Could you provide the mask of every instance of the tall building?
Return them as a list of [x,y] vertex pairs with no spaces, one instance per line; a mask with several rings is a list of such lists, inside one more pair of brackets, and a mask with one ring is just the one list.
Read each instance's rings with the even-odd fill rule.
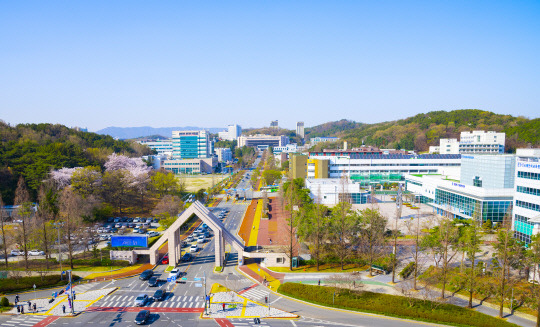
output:
[[222,132],[218,132],[218,137],[222,139],[232,141],[236,140],[240,135],[241,137],[242,130],[241,126],[236,124],[231,124],[233,125],[228,125],[227,130]]
[[273,129],[279,129],[278,122],[278,120],[275,120],[270,123],[270,128]]
[[209,138],[209,133],[203,129],[199,131],[173,131],[172,136],[173,150],[172,155],[174,159],[187,159],[208,158],[212,156],[213,151],[211,142]]
[[530,243],[533,235],[540,233],[540,149],[517,149],[516,158],[515,193],[513,211],[513,228],[516,238],[526,243]]
[[461,155],[461,170],[460,179],[462,184],[492,189],[510,189],[514,187],[515,173],[515,167],[516,157],[513,155]]
[[292,174],[292,178],[294,179],[299,178],[306,178],[307,176],[307,168],[308,156],[299,154],[292,154],[290,158],[290,169]]
[[296,135],[300,136],[303,139],[305,135],[304,132],[304,122],[297,122],[296,127]]
[[218,158],[218,162],[228,162],[232,161],[232,152],[230,148],[215,148],[215,152]]
[[137,142],[140,144],[147,145],[147,146],[156,151],[157,151],[157,155],[164,156],[162,155],[168,156],[172,156],[173,146],[172,139],[165,139],[163,140],[142,140]]

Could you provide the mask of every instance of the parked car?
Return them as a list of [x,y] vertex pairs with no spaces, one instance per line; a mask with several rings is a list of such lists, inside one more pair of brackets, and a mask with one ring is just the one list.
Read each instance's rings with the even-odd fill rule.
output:
[[189,235],[186,239],[187,242],[193,242],[195,238],[194,237],[193,235]]
[[209,227],[208,226],[206,223],[203,223],[202,226],[205,230]]
[[199,236],[197,240],[197,243],[204,243],[206,240],[206,238],[204,234],[203,234],[199,235]]
[[114,221],[114,223],[116,223],[120,222],[120,218],[115,218]]
[[159,219],[155,218],[151,220],[153,221],[151,222],[155,223],[159,223]]
[[199,249],[197,244],[193,244],[192,246],[191,244],[190,251],[191,252],[197,252],[198,250]]
[[138,233],[142,234],[146,233],[146,229],[144,228],[139,228]]
[[121,228],[122,224],[120,223],[116,223],[115,226],[115,228]]
[[128,218],[127,222],[132,223],[134,219],[132,218]]
[[143,271],[139,277],[140,280],[146,280],[150,279],[153,275],[154,274],[153,270],[149,269],[144,271]]
[[153,287],[154,287],[158,286],[159,282],[158,278],[154,276],[155,277],[151,277],[148,281],[148,286]]
[[145,222],[146,223],[142,223],[142,227],[147,228],[151,227],[150,226],[150,224]]
[[150,314],[150,311],[148,310],[141,310],[137,315],[134,321],[137,325],[141,325],[146,323],[149,318]]
[[132,221],[135,223],[139,223],[140,222],[140,218],[138,217],[137,217]]
[[188,252],[187,252],[182,256],[181,261],[185,262],[189,262],[190,261],[192,257],[190,253]]
[[161,233],[154,231],[150,231],[147,233],[149,237],[153,237],[161,235],[159,234]]
[[147,303],[149,299],[148,295],[144,294],[139,294],[135,300],[134,302],[134,306],[138,307],[143,306]]
[[157,289],[159,290],[156,290],[153,296],[153,299],[157,301],[161,301],[165,298],[165,294],[167,294],[161,289]]
[[164,256],[161,261],[162,264],[169,264],[169,259],[168,254]]
[[17,256],[24,255],[24,251],[17,250],[13,250],[9,253],[13,256]]
[[108,223],[110,223],[114,222],[114,218],[113,217],[109,217],[107,220]]
[[45,255],[45,252],[44,251],[36,250],[30,250],[29,252],[28,250],[28,255],[33,256]]

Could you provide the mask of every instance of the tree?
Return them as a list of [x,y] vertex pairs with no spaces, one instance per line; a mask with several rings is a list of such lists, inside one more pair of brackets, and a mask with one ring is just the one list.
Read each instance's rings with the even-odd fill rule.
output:
[[362,241],[363,242],[370,266],[370,276],[373,276],[372,271],[372,267],[376,259],[380,256],[381,250],[385,242],[384,235],[387,223],[387,219],[381,214],[379,210],[372,208],[365,208],[360,214],[362,225],[361,223],[362,228],[360,232]]
[[264,170],[262,174],[262,176],[267,186],[268,185],[274,185],[275,182],[280,180],[282,175],[281,176],[281,172],[277,170],[273,170],[269,169],[271,170]]
[[357,214],[352,211],[350,203],[344,202],[339,202],[332,210],[332,219],[330,223],[331,241],[333,245],[333,250],[340,260],[341,269],[343,270],[345,261],[350,254],[352,249],[352,239],[356,234],[355,232],[358,225],[359,218]]
[[182,189],[178,180],[172,172],[164,171],[158,171],[154,173],[151,177],[150,184],[151,188],[158,194],[158,197],[162,197],[167,194],[174,195],[182,191]]
[[[540,280],[540,234],[536,234],[531,237],[531,242],[529,246],[528,254],[532,265],[532,280]],[[531,298],[536,299],[537,318],[536,323],[536,327],[540,327],[540,284],[536,283],[532,283],[532,294]]]
[[43,184],[40,188],[38,196],[39,204],[37,214],[37,219],[40,226],[41,238],[43,249],[45,253],[46,264],[46,268],[49,269],[50,249],[51,241],[53,238],[50,223],[51,220],[56,220],[59,211],[58,202],[58,194],[54,188],[51,185]]
[[476,254],[480,252],[480,247],[482,243],[481,235],[480,235],[482,219],[481,214],[481,209],[479,204],[477,204],[472,219],[466,228],[462,240],[464,245],[464,249],[468,259],[471,261],[471,267],[466,271],[467,279],[466,279],[469,296],[468,308],[472,308],[473,295],[475,291],[478,272],[476,265]]
[[30,202],[30,197],[25,184],[24,178],[21,176],[19,179],[17,187],[15,194],[15,203],[18,207],[16,208],[15,215],[20,219],[19,239],[22,243],[23,248],[24,252],[25,268],[28,269],[28,251],[27,247],[28,243],[28,235],[30,232],[31,226],[31,222],[30,220],[34,212],[32,202]]
[[181,210],[183,209],[184,203],[176,196],[169,195],[165,195],[158,203],[152,212],[152,215],[161,217],[165,214],[170,217],[174,217],[178,215]]
[[89,166],[87,167],[81,168],[74,171],[71,176],[71,184],[75,191],[84,197],[91,195],[98,195],[98,191],[101,186],[103,181],[103,177],[100,168],[95,166]]
[[308,243],[309,241],[309,250],[316,263],[316,270],[319,271],[321,261],[323,254],[323,250],[328,233],[328,229],[330,221],[328,215],[328,208],[321,204],[312,204],[308,209],[304,210],[304,214],[299,225],[299,232]]
[[63,229],[67,239],[68,253],[71,269],[73,269],[73,256],[74,248],[73,246],[77,238],[77,233],[82,225],[82,216],[86,213],[84,201],[81,196],[76,193],[69,186],[68,188],[63,189],[60,195],[59,202],[59,214],[63,221]]
[[115,170],[111,171],[106,171],[103,177],[103,185],[101,191],[102,197],[114,207],[115,207],[121,216],[122,210],[126,207],[129,202],[130,198],[130,179],[126,170]]
[[297,252],[298,243],[297,238],[297,230],[299,219],[299,211],[297,193],[296,189],[297,185],[294,183],[290,183],[288,187],[284,186],[280,188],[280,195],[282,206],[282,211],[286,217],[286,224],[282,224],[282,231],[284,234],[286,239],[286,243],[283,247],[283,250],[289,259],[289,268],[292,272],[292,261]]
[[8,239],[6,231],[5,220],[6,216],[4,208],[4,202],[3,202],[1,194],[0,195],[0,228],[2,240],[2,246],[3,250],[6,269],[8,268],[8,253],[7,251],[9,242]]

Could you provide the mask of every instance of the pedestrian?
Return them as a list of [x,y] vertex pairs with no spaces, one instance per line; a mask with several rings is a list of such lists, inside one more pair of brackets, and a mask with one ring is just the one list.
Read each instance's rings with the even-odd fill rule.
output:
[[28,306],[28,311],[30,311],[32,307],[31,302],[29,301],[27,302]]
[[355,281],[353,281],[353,288],[355,288]]
[[33,305],[33,310],[35,314],[37,311],[37,307],[35,302]]
[[319,278],[318,283],[318,285],[319,287],[321,282]]
[[21,308],[21,314],[24,314],[24,305],[22,305]]
[[16,305],[17,309],[17,312],[20,313],[20,306],[18,305]]
[[222,303],[222,308],[224,312],[225,310],[225,303]]
[[66,308],[64,304],[62,307],[63,314],[65,314],[66,310]]
[[18,293],[15,297],[15,301],[16,303],[19,302],[19,297]]

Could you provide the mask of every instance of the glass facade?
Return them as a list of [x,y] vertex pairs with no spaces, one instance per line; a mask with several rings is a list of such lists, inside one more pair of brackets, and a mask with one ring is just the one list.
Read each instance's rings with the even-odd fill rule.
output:
[[461,165],[461,183],[466,185],[477,186],[489,189],[514,188],[515,172],[515,157],[510,155],[463,155]]
[[534,224],[530,223],[528,218],[520,215],[515,215],[514,224],[515,237],[519,240],[528,244],[529,243],[531,242],[531,236],[533,233]]
[[540,189],[533,188],[521,186],[517,186],[517,192],[534,195],[536,196],[540,196]]
[[[512,203],[512,200],[503,200],[499,201],[495,200],[480,200],[459,194],[440,189],[436,189],[434,204],[444,208],[450,208],[454,213],[456,218],[466,219],[473,217],[475,208],[480,208],[481,212],[481,216],[483,221],[491,220],[493,222],[502,222],[505,215]],[[442,209],[438,208],[437,213],[442,214],[444,213]]]
[[540,212],[540,204],[537,204],[519,200],[516,200],[516,206]]
[[522,178],[536,180],[540,180],[540,175],[539,173],[535,173],[522,171],[518,171],[518,176],[516,177]]

